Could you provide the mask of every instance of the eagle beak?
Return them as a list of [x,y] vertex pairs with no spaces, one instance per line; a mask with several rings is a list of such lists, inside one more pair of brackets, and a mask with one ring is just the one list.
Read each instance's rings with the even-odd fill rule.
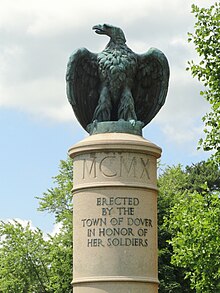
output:
[[96,25],[92,27],[93,31],[94,29],[96,33],[99,34],[106,34],[106,33],[102,25]]

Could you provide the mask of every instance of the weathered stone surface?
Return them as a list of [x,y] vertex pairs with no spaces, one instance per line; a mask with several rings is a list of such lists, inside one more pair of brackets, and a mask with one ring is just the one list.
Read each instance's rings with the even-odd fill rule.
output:
[[156,160],[160,157],[161,149],[150,142],[137,135],[110,133],[92,135],[69,149],[69,155],[74,159],[74,182],[73,186],[74,216],[74,250],[73,273],[73,283],[74,293],[114,293],[118,292],[145,293],[158,293],[157,258],[157,197],[156,174]]

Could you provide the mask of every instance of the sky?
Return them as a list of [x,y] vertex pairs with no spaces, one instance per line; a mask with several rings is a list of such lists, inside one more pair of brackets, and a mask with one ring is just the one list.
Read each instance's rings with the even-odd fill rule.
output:
[[194,47],[187,42],[187,32],[193,32],[195,19],[191,11],[192,2],[204,8],[216,2],[208,0],[120,0],[103,1],[71,0],[0,0],[0,135],[0,220],[18,219],[22,222],[31,221],[32,225],[40,228],[45,232],[51,232],[54,228],[54,219],[51,215],[37,211],[38,205],[37,196],[41,197],[46,190],[54,185],[52,177],[58,174],[59,161],[67,159],[67,152],[70,147],[84,138],[88,135],[78,123],[67,100],[65,89],[65,75],[68,58],[76,48],[84,47],[93,52],[99,52],[103,50],[108,41],[108,37],[95,34],[91,29],[93,25],[106,23],[121,27],[125,33],[128,46],[137,53],[144,53],[151,47],[155,47],[161,50],[168,58],[171,73],[168,93],[166,103],[152,122],[144,128],[143,136],[163,149],[161,163],[165,165],[174,165],[179,163],[183,166],[198,162],[207,158],[209,154],[197,150],[198,139],[203,136],[203,128],[202,117],[209,109],[209,105],[199,94],[202,87],[200,83],[191,77],[190,72],[186,72],[187,60],[198,60]]

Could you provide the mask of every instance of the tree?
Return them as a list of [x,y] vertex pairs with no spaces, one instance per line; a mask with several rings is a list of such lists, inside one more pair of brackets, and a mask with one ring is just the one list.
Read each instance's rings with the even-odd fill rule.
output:
[[39,206],[38,211],[44,211],[49,212],[55,216],[55,223],[61,223],[65,226],[72,228],[72,193],[73,169],[73,165],[72,161],[69,157],[66,161],[62,160],[60,162],[59,174],[57,176],[53,177],[54,181],[55,187],[49,189],[44,193],[42,197],[37,197],[39,200]]
[[47,289],[47,284],[49,283],[50,275],[49,266],[50,262],[48,254],[51,245],[44,240],[42,231],[38,229],[32,230],[29,224],[25,227],[17,221],[7,223],[1,222],[0,227],[0,244],[1,242],[0,251],[0,292],[25,292],[53,292]]
[[190,280],[191,288],[195,289],[197,293],[203,293],[220,292],[220,238],[219,228],[220,220],[220,206],[219,193],[210,193],[208,189],[201,194],[196,192],[179,194],[179,200],[170,211],[170,216],[167,218],[166,223],[169,228],[170,232],[173,236],[169,242],[172,246],[173,250],[172,260],[172,264],[185,269],[185,277]]
[[193,164],[190,166],[186,166],[185,171],[187,178],[186,189],[193,191],[197,191],[198,193],[202,193],[204,190],[204,183],[206,188],[206,185],[210,191],[220,191],[220,170],[219,168],[213,161],[209,160],[208,162],[204,161],[198,162],[200,163]]
[[49,253],[50,261],[50,272],[49,287],[51,291],[47,291],[49,292],[64,293],[62,292],[68,293],[72,292],[72,287],[71,283],[72,279],[72,255],[73,251],[72,240],[72,226],[71,230],[63,225],[61,232],[55,236],[51,237],[50,244],[51,244]]
[[171,167],[167,167],[159,177],[158,182],[159,191],[158,200],[158,237],[159,259],[159,279],[160,283],[159,290],[160,293],[185,293],[196,292],[190,288],[190,282],[184,278],[184,270],[176,265],[171,263],[171,260],[173,252],[172,245],[168,241],[172,240],[173,235],[165,224],[164,221],[165,218],[169,217],[171,208],[173,207],[178,200],[178,194],[183,192],[188,184],[187,180],[187,176],[183,169],[181,165]]
[[[159,176],[158,185],[159,189],[158,204],[158,225],[159,267],[160,293],[168,293],[199,292],[194,285],[192,287],[192,280],[187,274],[197,268],[195,263],[195,267],[191,266],[186,267],[180,262],[175,262],[174,259],[176,252],[174,249],[172,240],[179,236],[178,231],[179,230],[172,227],[173,223],[181,227],[181,223],[171,220],[172,211],[179,203],[182,197],[186,194],[198,194],[203,192],[204,188],[208,189],[210,194],[219,192],[220,186],[220,171],[214,163],[202,161],[196,164],[192,164],[191,166],[186,166],[185,169],[180,165],[165,168],[164,172]],[[183,206],[191,218],[191,209],[187,210],[188,205],[188,201],[182,201]],[[192,243],[196,243],[196,241],[190,233],[189,235],[184,236],[190,238]],[[203,213],[199,216],[205,220],[208,215]],[[213,236],[214,245],[218,245],[217,239]],[[202,235],[199,235],[198,241],[203,242]],[[189,231],[185,230],[185,234]],[[183,251],[187,252],[187,249]]]
[[39,211],[45,211],[51,213],[55,216],[55,223],[61,224],[61,230],[59,234],[55,235],[55,237],[50,237],[51,246],[50,257],[51,257],[50,270],[51,275],[50,282],[50,287],[53,291],[51,292],[61,293],[66,292],[64,293],[72,292],[72,287],[71,283],[72,279],[72,261],[73,245],[72,238],[73,240],[72,211],[72,192],[73,170],[73,166],[72,159],[68,158],[66,161],[62,160],[60,162],[59,174],[54,177],[54,182],[55,186],[52,188],[47,190],[39,200]]
[[1,221],[0,228],[0,292],[6,293],[30,293],[36,292],[45,293],[50,293],[54,292],[59,293],[64,293],[72,292],[72,288],[71,284],[72,278],[72,252],[73,248],[72,243],[72,197],[71,193],[72,185],[72,160],[61,161],[59,173],[54,179],[55,186],[44,193],[42,198],[39,198],[40,202],[39,210],[49,212],[55,214],[55,223],[61,226],[60,232],[54,236],[47,235],[46,239],[42,231],[38,228],[33,230],[29,224],[25,226],[16,221],[7,223]]
[[200,8],[196,5],[192,5],[192,10],[197,20],[195,24],[195,33],[189,33],[189,42],[193,41],[196,50],[201,60],[197,65],[192,61],[189,62],[189,69],[191,69],[192,76],[198,78],[198,80],[202,82],[206,88],[206,90],[201,92],[205,99],[210,103],[211,111],[204,116],[203,119],[205,126],[204,132],[206,136],[204,140],[201,138],[199,143],[205,151],[214,151],[214,158],[217,164],[220,164],[220,91],[220,45],[219,47],[220,39],[220,2],[217,2],[209,8]]

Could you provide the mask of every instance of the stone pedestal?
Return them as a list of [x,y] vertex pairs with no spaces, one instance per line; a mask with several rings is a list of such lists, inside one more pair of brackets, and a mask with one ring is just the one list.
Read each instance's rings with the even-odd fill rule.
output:
[[118,133],[105,133],[92,135],[72,147],[69,151],[69,155],[74,161],[73,206],[74,243],[73,276],[73,293],[80,293],[154,293],[158,292],[157,219],[157,193],[156,180],[157,160],[160,156],[162,150],[150,142],[137,135]]

